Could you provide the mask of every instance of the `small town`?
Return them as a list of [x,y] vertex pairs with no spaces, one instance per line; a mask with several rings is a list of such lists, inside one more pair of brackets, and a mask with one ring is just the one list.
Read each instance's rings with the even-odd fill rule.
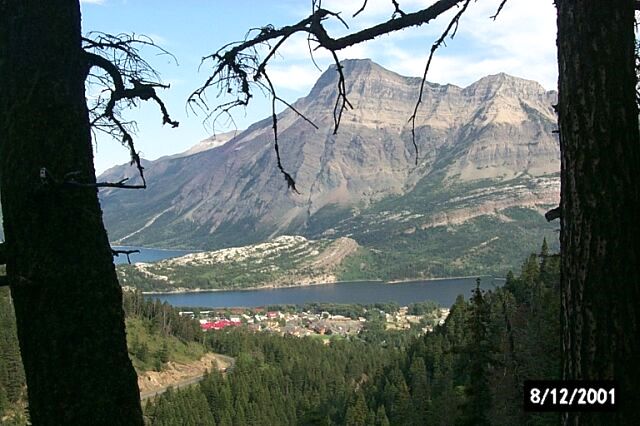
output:
[[[364,328],[368,320],[365,316],[351,317],[332,313],[327,311],[315,312],[308,311],[292,312],[278,310],[270,311],[259,308],[250,309],[240,308],[233,308],[222,311],[213,310],[203,311],[180,311],[180,316],[187,316],[198,320],[203,331],[214,330],[219,330],[229,327],[236,327],[243,326],[254,332],[269,332],[299,337],[310,336],[350,336],[359,334]],[[378,318],[384,318],[385,330],[407,330],[419,327],[422,334],[432,331],[435,325],[443,324],[449,313],[449,308],[438,308],[431,313],[420,315],[409,314],[409,307],[405,306],[393,312],[388,312],[378,309],[371,309]],[[365,315],[369,317],[367,309],[363,309]]]

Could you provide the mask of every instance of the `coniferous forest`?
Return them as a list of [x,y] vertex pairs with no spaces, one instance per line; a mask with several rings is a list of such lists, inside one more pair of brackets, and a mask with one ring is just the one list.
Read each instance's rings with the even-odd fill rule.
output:
[[210,341],[210,349],[237,357],[235,369],[224,376],[220,372],[211,373],[196,387],[167,393],[146,405],[145,414],[151,425],[201,424],[234,426],[255,424],[276,425],[290,424],[345,425],[471,425],[558,424],[559,416],[553,413],[524,413],[523,408],[523,379],[556,379],[560,377],[559,258],[548,253],[545,242],[540,253],[531,255],[524,263],[519,275],[509,274],[504,287],[491,292],[475,290],[470,300],[458,297],[445,323],[426,335],[394,345],[385,344],[384,338],[368,343],[360,340],[332,342],[328,347],[317,340],[249,333],[240,329],[229,332],[218,332]]
[[548,254],[545,243],[540,253],[526,259],[518,276],[509,274],[503,288],[490,292],[475,290],[470,300],[458,297],[445,323],[426,335],[392,345],[385,344],[384,338],[368,343],[360,340],[332,342],[328,347],[313,339],[249,333],[240,329],[229,332],[218,332],[210,341],[211,349],[237,358],[235,369],[224,376],[221,372],[210,373],[199,385],[189,389],[169,392],[146,405],[145,413],[150,423],[155,425],[202,424],[235,426],[244,424],[391,425],[459,424],[472,425],[557,424],[560,418],[555,414],[524,413],[522,409],[522,384],[525,379],[557,379],[560,375],[559,261],[557,256]]
[[[155,49],[155,53],[178,59],[147,37],[91,31],[90,16],[79,5],[104,1],[27,2],[0,0],[0,203],[2,204],[3,242],[0,243],[0,267],[6,265],[6,275],[0,274],[0,423],[38,425],[133,425],[145,424],[552,424],[561,420],[554,414],[525,413],[522,409],[524,380],[561,378],[568,381],[604,380],[615,383],[614,413],[584,413],[580,403],[569,402],[573,409],[562,413],[562,424],[640,424],[639,311],[636,303],[640,292],[640,186],[636,184],[640,164],[638,2],[554,0],[556,22],[541,25],[530,18],[541,5],[522,7],[508,22],[512,30],[492,34],[465,11],[475,5],[471,0],[437,0],[406,14],[399,2],[391,1],[396,10],[372,20],[364,15],[350,28],[348,14],[323,8],[320,0],[295,24],[294,14],[230,6],[244,17],[273,18],[274,25],[258,21],[234,43],[225,39],[218,51],[211,45],[197,54],[209,70],[186,100],[191,111],[200,111],[215,122],[220,117],[234,122],[229,110],[247,106],[259,91],[271,101],[271,118],[261,132],[251,126],[256,146],[274,150],[251,164],[248,148],[234,155],[235,161],[204,162],[219,173],[191,181],[185,175],[175,180],[210,183],[215,198],[206,194],[195,204],[182,204],[187,194],[200,191],[182,184],[180,191],[169,191],[171,202],[157,216],[141,218],[145,226],[121,229],[127,235],[176,221],[178,212],[185,213],[175,232],[188,235],[193,222],[210,234],[218,227],[221,209],[200,212],[194,208],[203,204],[223,205],[229,221],[238,224],[231,232],[246,235],[257,230],[238,214],[244,206],[256,206],[256,221],[270,222],[279,213],[266,205],[299,207],[298,200],[284,203],[270,196],[253,202],[243,196],[273,188],[273,176],[280,176],[280,187],[302,196],[304,177],[340,189],[336,195],[317,198],[331,201],[351,198],[342,191],[356,175],[325,162],[337,146],[349,148],[340,163],[365,165],[366,173],[390,188],[404,188],[422,178],[409,170],[401,172],[402,179],[381,179],[379,171],[404,168],[408,143],[393,147],[378,119],[391,111],[376,103],[385,91],[370,86],[376,104],[359,110],[367,120],[365,128],[375,129],[379,149],[389,154],[391,167],[371,167],[364,149],[365,132],[343,144],[322,136],[324,147],[297,164],[310,165],[315,171],[295,169],[283,152],[312,153],[299,143],[287,149],[287,142],[317,138],[293,134],[286,114],[277,114],[282,105],[323,133],[366,121],[347,112],[361,103],[345,81],[344,60],[350,49],[399,31],[445,20],[428,54],[410,122],[415,170],[437,171],[435,166],[462,165],[446,169],[445,177],[477,178],[484,170],[505,178],[502,165],[483,162],[512,146],[483,150],[494,145],[494,135],[508,116],[530,127],[541,123],[538,113],[520,99],[502,114],[475,88],[473,97],[482,98],[483,107],[462,120],[462,114],[446,109],[463,127],[444,127],[418,118],[420,104],[439,90],[427,80],[436,51],[457,34],[463,20],[471,21],[472,33],[458,37],[469,54],[463,62],[449,61],[450,71],[467,70],[479,64],[517,64],[515,69],[539,68],[541,62],[557,71],[557,101],[535,95],[549,114],[546,124],[533,132],[558,134],[560,203],[545,214],[547,221],[559,220],[560,256],[549,254],[547,245],[526,260],[518,274],[509,274],[502,288],[483,292],[478,285],[470,298],[458,297],[446,321],[426,334],[388,332],[384,328],[325,343],[311,338],[292,339],[274,334],[252,334],[243,329],[202,332],[171,307],[137,297],[132,306],[123,296],[112,257],[127,252],[112,248],[102,213],[99,188],[147,188],[141,151],[134,141],[135,120],[121,113],[145,100],[159,107],[162,122],[176,128],[179,123],[159,94],[165,85],[141,48]],[[281,86],[266,70],[285,53],[284,43],[298,36],[306,37],[310,57],[320,48],[335,66],[335,94],[320,115],[328,119],[319,127],[275,92]],[[207,350],[235,357],[223,375],[211,372],[203,381],[145,402],[143,412],[136,372],[162,368],[172,357],[196,357]],[[131,163],[137,169],[136,179],[129,175],[103,181],[95,176],[95,135],[100,130],[128,147]],[[205,28],[226,35],[237,30],[219,5],[197,26],[194,16],[176,19],[181,8],[162,12],[198,33],[184,44],[193,48]],[[534,177],[529,155],[538,138],[513,137],[513,132],[504,133],[522,149],[518,164],[526,164],[526,174]],[[131,24],[151,21],[147,9],[97,20],[112,29],[131,17]],[[405,56],[393,53],[398,47],[385,42],[371,52],[384,51],[391,62],[413,62],[414,42]],[[507,0],[497,0],[483,18],[502,19],[512,6]],[[356,193],[364,197],[353,209],[385,195],[371,185]],[[408,265],[395,265],[388,277],[404,277],[419,258],[421,249]],[[319,204],[309,196],[309,209],[298,209],[306,228]],[[462,139],[492,140],[492,145],[461,147]],[[279,214],[287,220],[273,229],[297,226],[297,218]],[[117,214],[130,221],[127,202],[116,205]],[[555,48],[538,50],[540,42],[555,35]],[[219,105],[209,104],[207,93],[224,96]],[[541,30],[537,38],[522,36],[527,27]],[[456,161],[474,151],[481,162]],[[430,265],[434,271],[448,275],[440,262]],[[398,137],[406,143],[409,133],[405,124]],[[253,170],[267,171],[258,185]],[[228,245],[229,228],[221,235],[221,245]],[[419,226],[404,229],[406,235],[418,234]],[[348,11],[354,19],[368,7]],[[477,121],[483,130],[476,134],[470,125]],[[496,203],[478,211],[498,211]],[[427,139],[415,130],[429,129]],[[213,184],[229,178],[228,187]],[[500,61],[493,53],[505,48]],[[464,258],[455,258],[460,265],[469,265]]]
[[[198,384],[178,390],[171,390],[147,402],[144,407],[146,421],[151,425],[285,425],[289,424],[316,425],[469,425],[558,424],[557,414],[525,413],[522,408],[523,381],[529,379],[554,379],[560,377],[559,257],[549,253],[545,242],[540,253],[530,255],[518,274],[509,273],[504,286],[493,291],[475,290],[469,300],[459,296],[444,323],[429,333],[417,337],[407,332],[400,339],[397,331],[366,330],[357,338],[334,340],[328,345],[317,339],[250,332],[243,328],[202,333],[195,321],[178,316],[176,308],[145,299],[138,293],[126,293],[124,304],[128,325],[137,320],[152,333],[189,345],[204,344],[207,350],[236,357],[235,367],[227,372],[212,371]],[[25,382],[20,361],[11,301],[4,288],[0,296],[0,407],[3,424],[26,424]],[[129,332],[129,352],[135,366],[154,365],[174,356],[173,344],[168,353],[141,350],[141,342],[133,342]]]

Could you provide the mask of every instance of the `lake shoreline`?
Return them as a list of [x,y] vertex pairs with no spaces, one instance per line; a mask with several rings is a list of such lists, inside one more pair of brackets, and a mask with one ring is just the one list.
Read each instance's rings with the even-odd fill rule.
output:
[[[302,305],[307,303],[356,304],[397,303],[401,306],[408,306],[409,304],[429,300],[433,301],[444,307],[451,306],[459,296],[470,297],[475,286],[475,278],[464,279],[443,279],[431,281],[424,280],[410,283],[398,283],[390,285],[381,281],[374,282],[364,281],[345,283],[329,283],[289,287],[282,287],[252,291],[204,291],[183,293],[144,295],[150,299],[156,298],[171,305],[186,308],[197,307],[201,309],[223,309],[231,307],[260,307],[282,305]],[[481,284],[481,289],[490,290],[494,288],[494,282],[490,279],[484,279]]]
[[112,248],[116,249],[121,248],[129,248],[141,250],[167,251],[186,252],[187,254],[194,253],[204,252],[206,250],[198,249],[176,248],[145,246],[135,246],[123,244],[110,243]]
[[470,275],[468,276],[457,276],[449,277],[427,278],[410,279],[396,280],[385,282],[385,284],[396,284],[411,283],[415,283],[429,281],[438,281],[460,279],[483,278],[492,277],[490,278],[496,279],[490,275]]
[[[429,281],[439,281],[465,279],[477,278],[477,275],[469,276],[442,277],[436,278],[424,278],[401,280],[397,280],[386,282],[380,279],[338,281],[318,283],[309,283],[285,285],[278,285],[272,284],[236,289],[232,288],[218,289],[186,289],[182,288],[174,290],[164,291],[143,291],[142,294],[147,296],[158,295],[181,295],[201,293],[233,292],[271,290],[294,288],[302,288],[316,286],[340,284],[359,283],[380,283],[388,285],[419,283]],[[490,277],[489,275],[479,276],[482,278]]]
[[269,284],[260,286],[241,288],[207,289],[203,289],[199,288],[195,289],[185,289],[181,288],[177,290],[161,291],[143,291],[142,295],[175,295],[197,293],[209,293],[235,291],[250,291],[271,290],[291,288],[299,288],[346,283],[366,283],[370,282],[374,283],[382,283],[382,280],[361,280],[339,281],[316,283],[290,284],[284,285]]

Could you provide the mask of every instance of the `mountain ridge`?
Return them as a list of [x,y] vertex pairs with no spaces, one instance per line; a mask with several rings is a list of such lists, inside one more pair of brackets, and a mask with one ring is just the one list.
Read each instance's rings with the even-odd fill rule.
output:
[[[417,167],[408,119],[413,111],[420,78],[401,76],[368,60],[347,60],[342,63],[346,80],[347,95],[354,108],[345,112],[337,134],[333,135],[333,108],[335,103],[337,74],[334,67],[325,71],[306,97],[298,99],[293,105],[319,127],[318,131],[289,109],[278,115],[279,143],[283,166],[295,178],[301,195],[287,190],[286,184],[276,166],[270,117],[255,123],[223,145],[187,156],[147,162],[146,173],[149,188],[143,193],[134,194],[111,190],[101,191],[106,223],[113,241],[130,244],[215,249],[258,242],[284,234],[296,234],[314,237],[330,235],[347,236],[351,232],[336,225],[357,222],[362,214],[374,217],[382,204],[411,203],[418,214],[442,217],[455,204],[453,195],[476,187],[497,188],[495,194],[476,198],[478,205],[468,204],[466,213],[456,209],[456,216],[479,217],[473,210],[483,211],[522,206],[538,212],[559,200],[559,185],[543,185],[535,179],[544,176],[558,183],[559,144],[552,132],[556,127],[553,108],[557,93],[544,89],[540,84],[501,73],[484,77],[466,87],[426,83],[416,128],[416,142],[419,148]],[[528,191],[514,202],[498,202],[512,185],[517,193],[517,185],[526,185]],[[100,178],[114,180],[135,174],[116,167]],[[431,200],[435,195],[439,201],[436,205]],[[397,204],[392,210],[403,210]]]

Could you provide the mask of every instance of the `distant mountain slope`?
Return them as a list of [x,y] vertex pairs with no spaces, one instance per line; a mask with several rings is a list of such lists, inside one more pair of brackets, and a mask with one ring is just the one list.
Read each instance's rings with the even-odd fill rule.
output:
[[358,251],[359,247],[354,240],[347,238],[340,238],[336,240],[309,240],[300,236],[280,236],[270,241],[258,244],[197,253],[149,264],[120,265],[118,269],[119,279],[122,285],[133,287],[146,291],[179,291],[201,289],[238,289],[269,286],[276,287],[307,284],[335,282],[343,262]]
[[[544,207],[557,204],[559,197],[559,146],[552,132],[556,127],[553,108],[557,93],[546,90],[536,82],[501,74],[485,77],[465,88],[427,83],[416,129],[419,159],[416,167],[408,119],[413,111],[420,79],[398,75],[368,60],[343,61],[348,97],[354,108],[345,114],[337,135],[332,134],[337,72],[330,67],[319,79],[309,94],[295,102],[295,107],[318,125],[318,131],[288,109],[279,115],[279,136],[283,165],[295,178],[301,195],[288,191],[275,162],[270,118],[254,124],[223,145],[185,156],[161,159],[145,165],[149,188],[144,191],[105,190],[100,192],[106,222],[112,241],[129,244],[213,249],[258,242],[282,234],[351,236],[368,240],[384,239],[390,230],[385,224],[383,211],[393,215],[406,210],[407,216],[422,215],[403,230],[410,237],[412,228],[424,230],[440,226],[457,226],[483,215],[499,216],[502,209],[521,207],[533,209],[541,220],[541,229],[551,230],[539,214]],[[111,169],[100,179],[116,180],[136,173],[126,166]]]

